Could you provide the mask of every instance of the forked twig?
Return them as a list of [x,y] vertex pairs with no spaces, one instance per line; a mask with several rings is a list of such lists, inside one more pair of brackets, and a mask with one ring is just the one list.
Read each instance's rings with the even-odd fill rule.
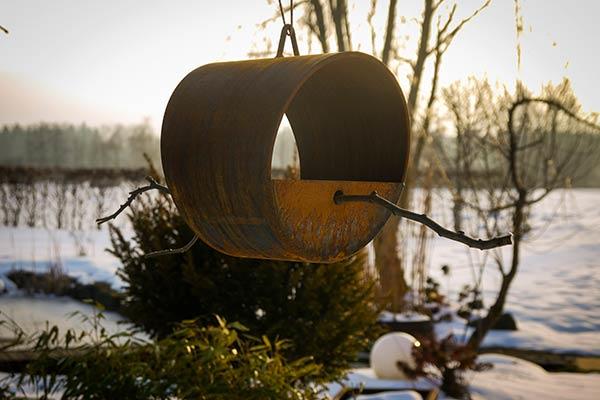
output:
[[191,247],[195,244],[198,239],[198,235],[194,235],[192,239],[184,246],[179,248],[162,250],[158,251],[151,252],[144,255],[144,258],[149,258],[162,256],[166,255],[179,254],[184,253],[191,249]]
[[368,195],[346,195],[341,191],[334,193],[334,203],[339,204],[346,202],[366,202],[379,205],[384,207],[391,211],[394,215],[421,223],[436,232],[439,236],[460,242],[470,247],[485,250],[512,244],[512,235],[510,234],[485,240],[471,238],[460,231],[456,232],[446,229],[428,217],[424,214],[418,214],[404,209],[373,192]]
[[[149,175],[145,178],[150,184],[142,187],[140,187],[130,192],[129,191],[129,196],[125,203],[121,205],[117,211],[110,215],[96,220],[97,224],[99,225],[116,218],[120,214],[131,204],[136,197],[145,192],[151,190],[159,190],[159,191],[167,194],[171,194],[169,188],[160,184]],[[179,248],[156,251],[145,254],[143,258],[148,258],[168,255],[185,253],[195,244],[198,239],[198,235],[196,235],[184,246]]]
[[99,225],[114,219],[128,207],[137,196],[147,191],[152,190],[158,190],[164,193],[170,194],[170,190],[166,186],[159,184],[156,180],[149,176],[147,176],[146,179],[149,183],[149,185],[141,187],[129,192],[129,196],[126,202],[120,206],[118,210],[112,214],[108,216],[97,219],[96,222]]

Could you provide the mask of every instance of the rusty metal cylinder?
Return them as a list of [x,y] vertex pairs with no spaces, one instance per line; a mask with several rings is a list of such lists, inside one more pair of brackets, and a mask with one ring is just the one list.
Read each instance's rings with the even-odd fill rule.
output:
[[[389,217],[389,210],[362,203],[347,203],[336,205],[333,200],[334,192],[342,190],[347,194],[367,194],[375,190],[381,195],[396,203],[402,190],[409,154],[409,118],[403,94],[393,74],[376,58],[357,52],[216,63],[203,66],[188,74],[176,88],[166,108],[161,135],[162,162],[166,180],[176,206],[195,233],[206,243],[219,251],[232,256],[313,262],[334,262],[347,258],[371,241]],[[301,177],[300,181],[271,179],[271,163],[275,139],[284,114],[288,117],[297,144]]]

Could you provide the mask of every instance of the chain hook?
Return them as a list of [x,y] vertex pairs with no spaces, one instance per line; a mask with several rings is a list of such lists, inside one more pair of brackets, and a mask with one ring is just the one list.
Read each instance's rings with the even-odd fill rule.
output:
[[277,58],[283,57],[283,53],[287,35],[290,36],[291,41],[294,55],[299,57],[299,51],[297,42],[294,29],[291,24],[287,24],[283,26],[281,33],[277,52],[276,57]]
[[294,7],[293,0],[290,0],[290,24],[286,23],[285,14],[283,6],[281,0],[279,0],[279,5],[283,26],[281,31],[278,49],[276,54],[276,58],[283,57],[283,53],[285,45],[286,37],[289,36],[291,40],[294,55],[299,57],[299,51],[294,29],[293,26],[293,11]]

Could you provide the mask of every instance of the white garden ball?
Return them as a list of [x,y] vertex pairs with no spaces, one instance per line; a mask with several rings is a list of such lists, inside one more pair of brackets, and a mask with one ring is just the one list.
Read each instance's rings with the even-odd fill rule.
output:
[[376,341],[371,350],[370,357],[371,368],[373,369],[377,377],[381,379],[409,379],[403,371],[398,365],[398,361],[412,368],[416,368],[416,363],[412,353],[414,348],[420,346],[419,341],[409,334],[402,332],[392,332],[382,336]]

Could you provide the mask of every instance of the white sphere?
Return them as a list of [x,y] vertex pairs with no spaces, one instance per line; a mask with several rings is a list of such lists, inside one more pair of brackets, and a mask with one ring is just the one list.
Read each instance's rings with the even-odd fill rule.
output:
[[398,365],[398,361],[412,368],[416,368],[416,363],[412,353],[414,348],[420,345],[417,339],[409,334],[402,332],[392,332],[382,336],[376,341],[371,350],[370,357],[371,368],[373,369],[377,377],[381,379],[409,379],[403,371]]

